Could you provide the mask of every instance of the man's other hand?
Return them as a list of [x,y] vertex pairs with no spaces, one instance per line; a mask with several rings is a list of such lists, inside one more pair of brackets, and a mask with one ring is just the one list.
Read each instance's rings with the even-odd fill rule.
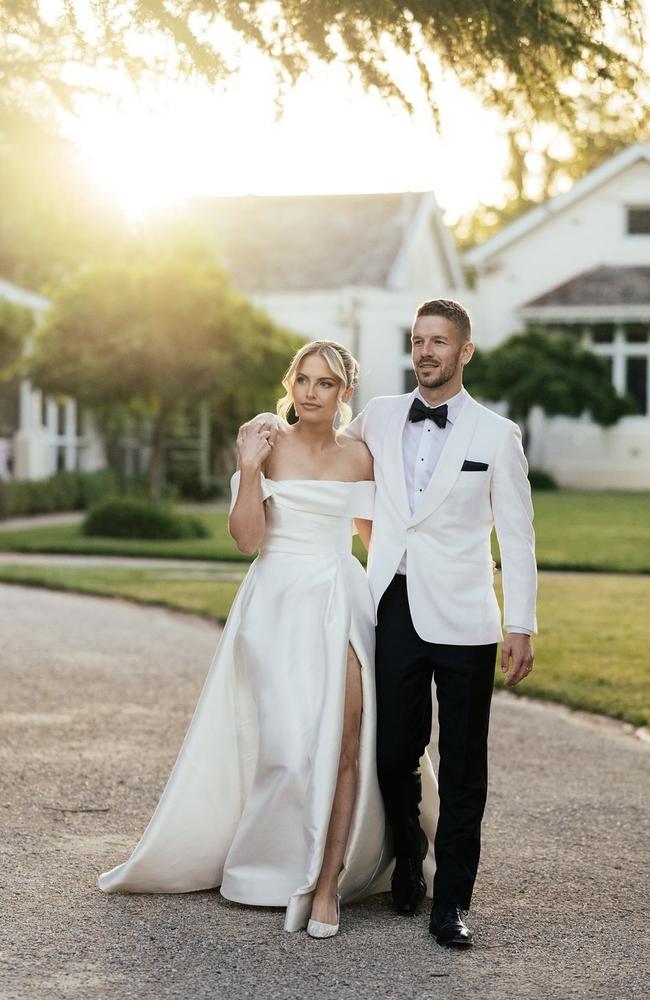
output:
[[502,671],[505,675],[504,682],[505,687],[514,687],[533,670],[534,655],[531,637],[525,634],[517,633],[508,633],[504,639],[502,647],[501,664]]

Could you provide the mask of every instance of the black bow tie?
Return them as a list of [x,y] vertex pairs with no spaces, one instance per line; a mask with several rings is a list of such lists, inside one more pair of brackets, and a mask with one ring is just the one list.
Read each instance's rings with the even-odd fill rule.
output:
[[438,427],[442,428],[446,427],[448,410],[447,403],[434,408],[429,407],[422,402],[418,396],[413,401],[409,412],[408,419],[412,422],[418,422],[426,419],[430,419],[434,421]]

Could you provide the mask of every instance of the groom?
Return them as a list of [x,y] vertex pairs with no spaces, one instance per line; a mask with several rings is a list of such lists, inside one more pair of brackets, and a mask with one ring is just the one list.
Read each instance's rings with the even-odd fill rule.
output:
[[[367,572],[377,611],[377,650],[376,654],[378,775],[397,857],[391,887],[395,907],[403,914],[414,914],[427,891],[421,869],[428,845],[419,823],[420,786],[419,761],[432,735],[432,681],[437,691],[439,734],[439,817],[434,845],[436,864],[429,929],[440,945],[468,947],[473,937],[462,916],[469,908],[479,860],[481,823],[487,794],[487,737],[497,644],[503,638],[501,665],[507,686],[514,686],[533,669],[531,634],[535,632],[536,572],[531,497],[518,425],[477,403],[462,386],[463,369],[473,355],[470,318],[463,306],[451,300],[439,299],[425,302],[417,310],[412,329],[412,360],[418,386],[411,394],[373,398],[344,432],[365,441],[373,455],[377,492]],[[493,525],[498,537],[502,564],[506,637],[502,636],[499,607],[494,593],[490,541]]]

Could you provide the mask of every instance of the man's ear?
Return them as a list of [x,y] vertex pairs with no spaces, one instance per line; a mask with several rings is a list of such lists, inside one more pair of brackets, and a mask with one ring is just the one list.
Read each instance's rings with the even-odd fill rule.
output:
[[467,364],[471,359],[474,353],[475,347],[474,342],[470,340],[463,345],[463,349],[461,359],[463,365]]

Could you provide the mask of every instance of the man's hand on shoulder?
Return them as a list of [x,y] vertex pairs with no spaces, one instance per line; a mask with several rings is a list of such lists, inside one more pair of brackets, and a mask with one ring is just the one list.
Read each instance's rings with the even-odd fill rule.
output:
[[287,430],[284,424],[277,415],[270,412],[266,412],[257,415],[249,421],[243,424],[239,429],[237,440],[237,446],[240,450],[245,439],[252,430],[257,434],[260,430],[265,432],[267,439],[272,446],[279,432],[283,433]]
[[533,670],[534,655],[531,636],[526,634],[511,632],[505,636],[502,647],[501,668],[505,675],[504,682],[505,687],[513,687],[528,675]]

